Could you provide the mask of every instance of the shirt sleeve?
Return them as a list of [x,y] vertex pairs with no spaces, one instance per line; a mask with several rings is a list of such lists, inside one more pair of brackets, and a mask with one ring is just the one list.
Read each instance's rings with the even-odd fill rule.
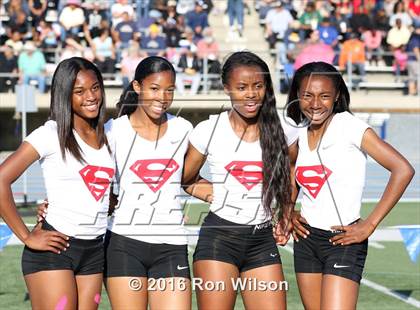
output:
[[29,135],[23,140],[35,148],[41,159],[53,153],[54,151],[52,146],[55,137],[53,136],[58,134],[53,128],[46,123],[46,124],[36,129]]
[[278,110],[278,115],[280,119],[281,124],[286,140],[288,146],[292,145],[298,138],[299,134],[298,126],[296,124],[294,120],[282,113],[287,111],[283,110]]
[[208,148],[213,130],[211,123],[212,123],[209,119],[198,124],[192,131],[189,137],[189,141],[201,154],[206,155],[208,154]]
[[345,120],[347,135],[349,139],[351,144],[355,145],[356,147],[360,149],[364,133],[369,127],[370,129],[370,125],[351,114],[347,112],[343,112],[346,113],[343,115]]

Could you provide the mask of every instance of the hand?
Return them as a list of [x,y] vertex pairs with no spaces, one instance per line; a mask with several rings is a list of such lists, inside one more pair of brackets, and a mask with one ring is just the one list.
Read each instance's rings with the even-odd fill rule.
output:
[[273,236],[275,240],[277,245],[281,245],[282,246],[286,245],[290,237],[290,231],[289,233],[285,233],[284,228],[281,222],[278,222],[273,228]]
[[367,239],[374,231],[376,227],[361,219],[356,223],[351,225],[345,226],[332,226],[331,229],[334,230],[340,230],[344,232],[332,237],[329,241],[333,243],[333,245],[347,245],[356,243],[360,243]]
[[39,204],[37,207],[37,222],[41,222],[46,219],[45,218],[47,214],[48,208],[48,201],[46,198],[43,203]]
[[43,230],[40,223],[38,223],[25,240],[24,242],[26,246],[34,250],[49,251],[59,254],[63,251],[66,251],[69,246],[68,239],[69,241],[69,237],[57,231],[51,231]]
[[293,211],[292,218],[293,227],[293,231],[292,234],[295,241],[298,242],[299,240],[299,236],[304,238],[308,238],[306,237],[311,233],[301,224],[303,223],[307,224],[307,222],[305,218],[301,216],[300,211]]

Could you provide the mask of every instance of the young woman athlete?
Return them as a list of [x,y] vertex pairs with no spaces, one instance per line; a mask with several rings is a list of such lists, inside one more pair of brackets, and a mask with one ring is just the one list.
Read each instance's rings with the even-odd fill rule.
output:
[[[333,66],[322,62],[306,64],[295,73],[291,86],[288,99],[287,113],[297,124],[306,125],[300,130],[298,142],[299,148],[295,169],[295,178],[298,186],[303,192],[302,207],[300,212],[295,212],[293,217],[294,231],[294,259],[296,275],[300,293],[305,309],[355,309],[357,301],[360,282],[367,253],[368,238],[387,214],[399,200],[414,174],[414,170],[404,157],[391,146],[379,138],[368,125],[351,114],[349,107],[350,101],[349,93],[342,77]],[[391,173],[386,189],[374,210],[363,221],[360,217],[361,200],[365,179],[366,154],[370,156]]]
[[[235,281],[257,281],[263,284],[272,281],[278,283],[284,280],[279,252],[272,234],[272,214],[277,214],[280,218],[287,217],[291,204],[291,185],[288,153],[296,147],[297,131],[291,126],[282,127],[276,106],[273,88],[268,66],[256,55],[250,52],[238,52],[231,55],[225,62],[222,72],[222,80],[226,94],[230,97],[232,107],[230,111],[215,115],[197,125],[190,136],[190,145],[185,159],[184,176],[184,184],[194,183],[202,165],[206,160],[209,168],[209,174],[202,186],[209,188],[208,193],[213,195],[210,211],[202,226],[194,256],[194,275],[205,283],[225,283],[220,289],[209,290],[196,286],[199,309],[233,309],[237,292],[233,285]],[[271,290],[255,289],[248,287],[241,291],[246,309],[284,309],[286,305],[286,294],[282,288]],[[194,194],[194,185],[187,192]]]
[[166,59],[153,56],[145,59],[137,66],[134,79],[122,95],[118,105],[119,117],[106,123],[106,128],[111,147],[115,155],[118,203],[112,216],[106,239],[106,257],[105,274],[107,290],[113,309],[146,309],[149,305],[151,309],[191,309],[190,271],[188,260],[187,241],[183,226],[183,212],[180,200],[181,195],[180,186],[185,153],[188,145],[188,138],[193,126],[185,119],[166,113],[172,103],[175,87],[175,69]]
[[[22,269],[33,309],[96,309],[100,299],[104,260],[103,237],[106,231],[110,183],[114,175],[115,167],[104,130],[105,112],[104,89],[102,78],[96,66],[83,58],[73,57],[60,63],[55,71],[52,82],[50,113],[49,120],[30,134],[21,145],[0,167],[0,214],[16,235],[25,245],[22,257]],[[29,231],[18,214],[12,197],[11,184],[36,160],[40,160],[49,202],[49,211],[44,221]]]

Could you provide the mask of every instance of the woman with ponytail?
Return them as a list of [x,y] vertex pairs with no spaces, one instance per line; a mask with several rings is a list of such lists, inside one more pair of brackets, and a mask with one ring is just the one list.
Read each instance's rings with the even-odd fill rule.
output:
[[[278,239],[284,244],[288,238],[288,222],[292,208],[291,173],[296,152],[297,131],[294,127],[281,122],[276,106],[272,82],[267,64],[256,55],[250,52],[238,52],[231,55],[226,61],[222,70],[222,80],[226,94],[230,97],[232,108],[197,125],[190,136],[190,144],[185,160],[183,180],[188,192],[194,196],[197,188],[211,187],[212,199],[209,213],[202,226],[194,256],[194,275],[205,283],[221,281],[225,284],[222,290],[207,290],[197,287],[198,309],[234,309],[237,291],[234,285],[239,279],[244,283],[255,282],[262,285],[272,282],[279,284],[276,290],[266,290],[249,286],[241,291],[245,307],[251,309],[286,309],[286,293],[280,283],[284,280],[280,257],[273,234],[272,219],[279,220],[282,225],[279,230],[282,237]],[[209,168],[209,176],[203,176],[208,180],[199,180],[199,170],[206,160]]]
[[104,277],[112,308],[119,309],[147,309],[148,305],[153,309],[191,309],[190,273],[188,259],[186,235],[184,231],[182,207],[179,199],[181,195],[180,186],[185,153],[188,145],[188,137],[193,126],[185,119],[166,113],[172,103],[175,87],[175,71],[172,65],[164,58],[154,56],[143,59],[137,66],[134,79],[123,93],[117,105],[119,118],[109,121],[106,125],[108,139],[115,156],[116,166],[116,180],[113,191],[118,198],[118,202],[112,215],[105,241],[106,259]]

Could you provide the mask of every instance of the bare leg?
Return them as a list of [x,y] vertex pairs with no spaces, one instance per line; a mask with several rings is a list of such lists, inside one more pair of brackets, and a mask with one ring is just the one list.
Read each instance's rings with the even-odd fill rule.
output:
[[317,310],[321,309],[321,294],[322,284],[323,278],[322,273],[296,273],[297,282],[302,302],[306,310]]
[[[185,278],[179,277],[175,277],[171,278],[161,278],[156,280],[157,284],[150,288],[149,292],[149,297],[150,309],[162,310],[166,309],[171,310],[186,310],[191,309],[191,285],[190,280]],[[160,283],[159,285],[159,281],[164,281]]]
[[341,277],[327,274],[323,276],[322,285],[321,308],[324,309],[329,309],[345,310],[356,309],[357,302],[359,289],[359,284],[351,280]]
[[89,310],[90,309],[94,310],[98,308],[99,303],[102,289],[102,273],[97,274],[85,275],[80,275],[76,276],[77,289],[78,293],[78,309],[85,309]]
[[[260,309],[286,309],[286,289],[281,282],[284,281],[284,277],[281,264],[274,264],[265,266],[249,270],[241,273],[241,278],[245,281],[255,279],[260,283],[267,285],[271,282],[276,284],[277,288],[272,290],[269,289],[263,290],[251,287],[248,289],[241,292],[243,297],[244,303],[247,310]],[[270,283],[270,287],[272,287]]]
[[51,271],[43,271],[30,274],[25,276],[25,281],[28,288],[32,307],[35,310],[56,309],[58,310],[77,309],[77,290],[76,283],[73,271],[69,270],[53,270]]
[[140,310],[142,309],[146,310],[148,301],[147,290],[147,277],[110,277],[106,279],[106,286],[108,295],[113,309],[136,309]]
[[[194,263],[194,274],[196,278],[200,278],[202,281],[202,291],[200,288],[197,280],[197,284],[195,287],[197,294],[198,309],[203,310],[207,309],[211,310],[215,309],[222,310],[226,309],[229,310],[233,309],[235,304],[237,292],[233,289],[232,280],[239,277],[239,272],[236,266],[231,264],[212,260],[201,260]],[[221,289],[206,289],[205,283],[217,285],[216,283],[224,283],[224,287]]]

